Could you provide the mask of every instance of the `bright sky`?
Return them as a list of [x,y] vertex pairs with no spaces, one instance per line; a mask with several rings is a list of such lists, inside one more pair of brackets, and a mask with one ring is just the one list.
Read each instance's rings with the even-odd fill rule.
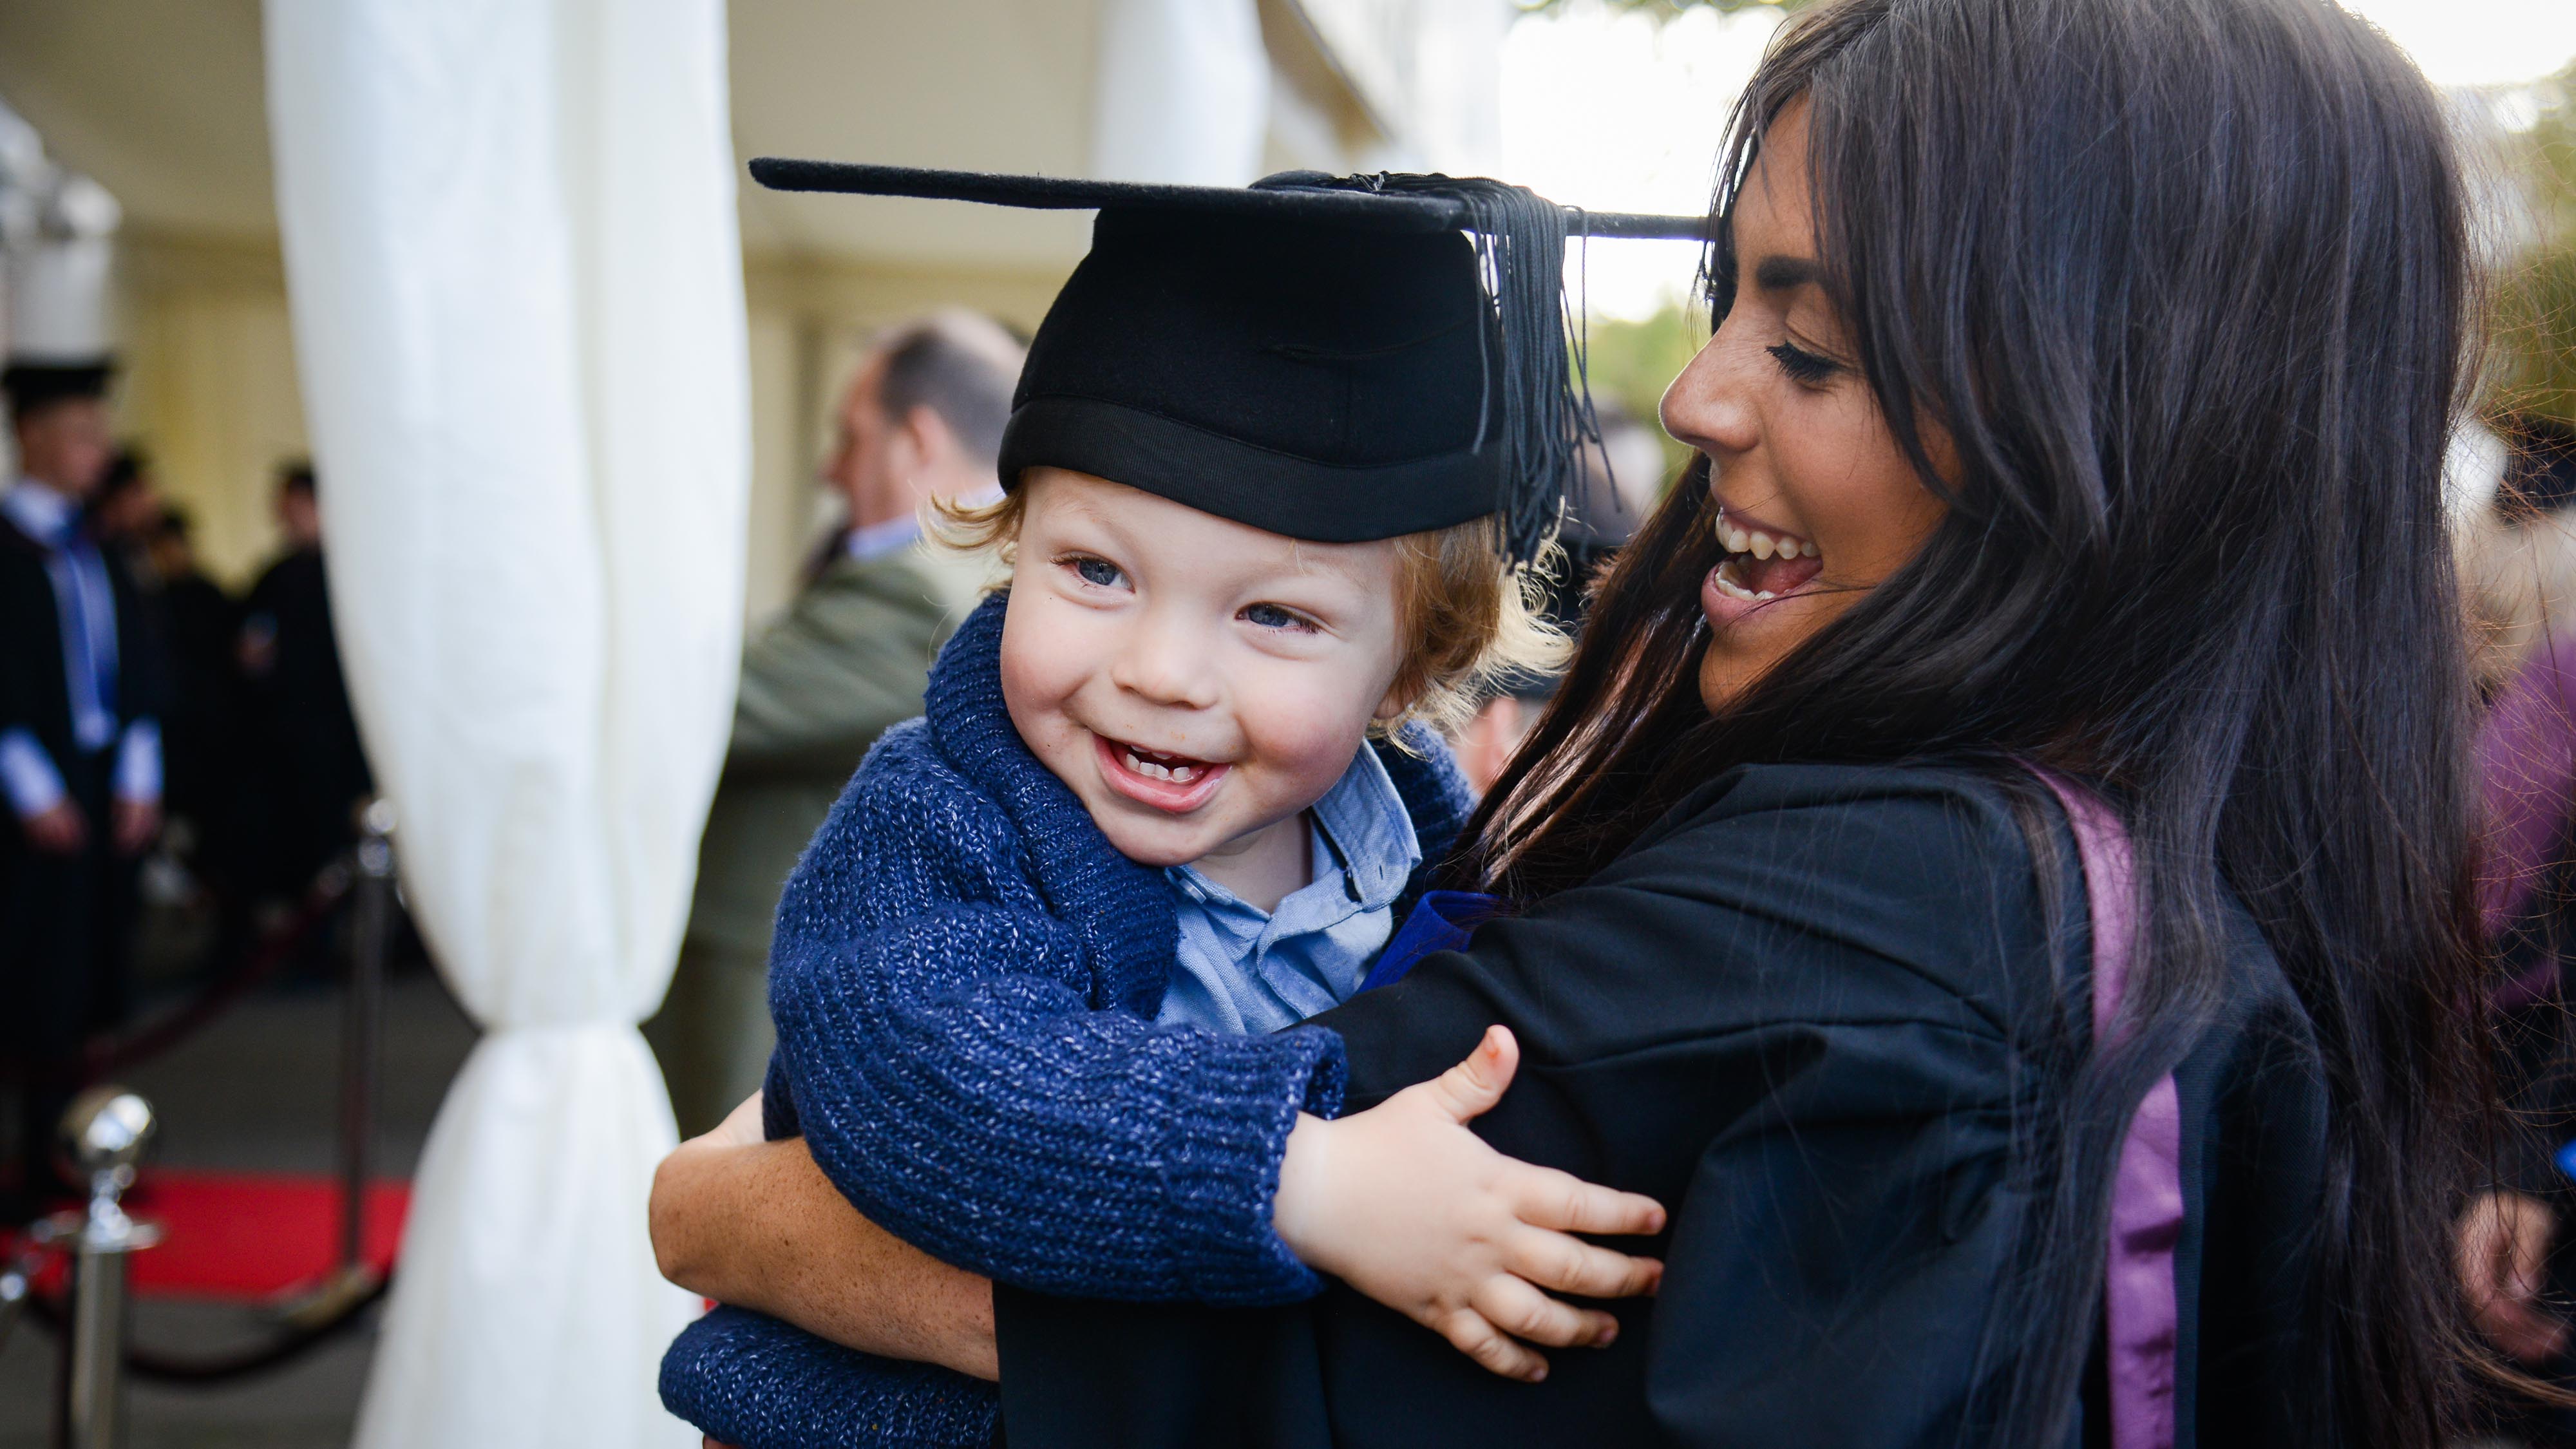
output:
[[[1767,8],[1725,18],[1701,8],[1660,26],[1639,14],[1615,15],[1596,0],[1570,0],[1558,13],[1517,20],[1504,45],[1502,87],[1502,175],[1564,202],[1605,210],[1696,212],[1706,207],[1727,107],[1757,62],[1779,18]],[[2514,85],[2552,74],[2576,57],[2576,0],[2344,0],[2409,51],[2437,85]],[[1695,246],[1671,243],[1595,242],[1587,270],[1591,309],[1598,315],[1643,316],[1686,289],[1698,259]]]

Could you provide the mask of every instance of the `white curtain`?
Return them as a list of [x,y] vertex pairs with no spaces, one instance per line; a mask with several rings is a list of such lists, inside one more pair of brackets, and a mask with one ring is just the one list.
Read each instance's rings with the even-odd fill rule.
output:
[[1256,0],[1103,0],[1093,94],[1092,175],[1101,179],[1239,186],[1260,176],[1269,114],[1270,63],[1260,33]]
[[396,806],[404,890],[449,983],[486,1032],[443,1104],[419,1170],[402,1259],[356,1437],[365,1449],[695,1444],[653,1392],[657,1357],[696,1305],[654,1274],[643,1210],[652,1167],[675,1141],[668,1101],[636,1026],[664,993],[689,897],[696,843],[724,743],[737,661],[748,475],[747,360],[720,0],[266,0],[267,79],[282,231],[301,376],[321,475],[335,614],[360,722],[381,785]]

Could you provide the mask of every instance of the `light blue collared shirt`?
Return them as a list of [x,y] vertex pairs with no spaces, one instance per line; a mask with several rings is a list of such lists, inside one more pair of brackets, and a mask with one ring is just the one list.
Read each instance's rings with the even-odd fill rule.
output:
[[[843,550],[847,557],[858,562],[867,562],[892,555],[909,548],[924,538],[924,528],[919,512],[905,514],[873,524],[850,528],[844,536]],[[970,507],[984,506],[999,500],[1004,493],[997,485],[974,493],[960,496],[956,501],[959,505]]]
[[1179,939],[1176,963],[1157,1020],[1237,1034],[1267,1033],[1295,1024],[1352,996],[1394,928],[1392,907],[1422,856],[1408,810],[1374,750],[1364,747],[1341,779],[1311,808],[1309,832],[1313,879],[1266,914],[1187,865],[1166,868],[1178,912]]
[[845,537],[844,550],[847,556],[856,562],[868,562],[894,554],[908,548],[921,539],[923,532],[919,519],[910,513],[878,523],[850,529]]

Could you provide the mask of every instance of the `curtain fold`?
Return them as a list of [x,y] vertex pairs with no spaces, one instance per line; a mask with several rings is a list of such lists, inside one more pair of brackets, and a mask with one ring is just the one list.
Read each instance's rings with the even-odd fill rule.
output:
[[319,468],[335,616],[357,714],[380,785],[395,804],[405,894],[446,980],[486,1032],[441,1108],[415,1186],[411,1221],[356,1440],[367,1448],[695,1444],[653,1392],[658,1354],[697,1305],[654,1273],[643,1208],[653,1166],[675,1140],[668,1101],[636,1026],[660,1001],[685,919],[699,833],[724,746],[739,645],[749,467],[747,357],[720,0],[266,0],[267,79],[281,227],[301,379]]

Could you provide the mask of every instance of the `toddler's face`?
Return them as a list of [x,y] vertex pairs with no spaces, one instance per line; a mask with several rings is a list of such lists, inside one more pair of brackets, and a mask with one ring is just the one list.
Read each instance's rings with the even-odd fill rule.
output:
[[1320,545],[1258,530],[1125,486],[1061,469],[1034,469],[1030,475],[999,659],[1010,719],[1036,756],[1075,792],[1116,849],[1145,865],[1193,862],[1300,813],[1330,789],[1350,765],[1373,718],[1393,716],[1405,703],[1390,692],[1401,662],[1395,595],[1397,547],[1392,541]]

